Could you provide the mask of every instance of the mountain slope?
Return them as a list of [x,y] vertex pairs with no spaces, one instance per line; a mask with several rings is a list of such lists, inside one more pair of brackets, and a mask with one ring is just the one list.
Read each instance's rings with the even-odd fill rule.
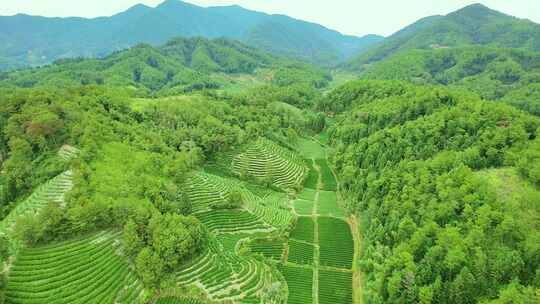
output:
[[490,9],[480,4],[474,4],[444,16],[433,16],[422,19],[389,37],[377,46],[353,59],[347,66],[357,70],[362,69],[364,65],[381,60],[396,53],[413,49],[429,49],[448,48],[472,45],[482,45],[496,47],[519,48],[535,51],[540,51],[540,25],[524,19],[519,19]]
[[464,47],[429,50],[413,50],[400,52],[365,68],[362,77],[368,79],[405,80],[419,84],[434,84],[459,86],[475,92],[486,99],[495,100],[501,99],[520,108],[540,116],[539,86],[540,80],[540,52],[534,52],[518,49],[508,49],[479,46]]
[[245,9],[238,6],[214,7],[204,8],[177,0],[168,0],[154,8],[142,5],[137,5],[123,12],[110,17],[102,17],[90,19],[80,18],[50,18],[35,16],[21,15],[0,17],[0,38],[4,42],[0,47],[0,69],[17,68],[29,65],[34,66],[49,63],[59,58],[104,56],[114,51],[122,49],[141,43],[160,45],[175,37],[192,37],[199,36],[209,38],[223,37],[240,40],[252,45],[280,55],[287,55],[319,63],[328,64],[336,63],[362,51],[374,43],[380,41],[382,37],[371,35],[362,38],[343,35],[319,25],[294,19],[283,15],[270,15]]
[[221,38],[211,40],[203,38],[176,38],[157,48],[147,44],[140,44],[125,50],[115,52],[107,57],[94,59],[60,59],[49,65],[43,67],[0,73],[0,87],[62,87],[86,85],[101,85],[128,88],[140,96],[155,95],[173,95],[206,89],[230,90],[272,83],[278,86],[286,86],[294,84],[307,84],[322,88],[332,79],[324,70],[311,65],[276,57],[258,49],[245,45],[238,41]]
[[71,85],[103,84],[117,86],[132,86],[146,90],[155,91],[167,89],[173,89],[179,92],[208,87],[215,88],[221,86],[217,78],[212,76],[215,73],[237,73],[252,74],[255,69],[267,67],[278,61],[275,57],[237,42],[224,39],[209,40],[202,38],[181,39],[177,38],[158,48],[145,44],[141,44],[126,50],[114,53],[102,59],[67,59],[59,60],[53,64],[39,69],[29,69],[3,74],[1,83],[21,87],[28,87],[46,85],[58,86]]

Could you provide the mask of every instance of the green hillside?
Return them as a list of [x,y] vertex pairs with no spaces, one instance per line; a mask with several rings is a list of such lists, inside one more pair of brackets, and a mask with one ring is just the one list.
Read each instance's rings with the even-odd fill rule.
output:
[[[360,216],[364,248],[360,264],[365,276],[363,293],[367,302],[401,303],[411,301],[430,301],[438,303],[468,303],[497,298],[532,299],[536,284],[538,261],[534,256],[538,246],[531,246],[538,238],[538,203],[535,186],[526,191],[518,186],[520,178],[515,176],[498,184],[489,180],[502,166],[521,170],[525,164],[516,155],[531,155],[527,163],[536,165],[520,174],[522,178],[537,184],[536,172],[538,119],[505,105],[481,100],[470,95],[445,89],[432,89],[391,82],[358,81],[336,90],[328,106],[346,106],[330,131],[331,144],[337,148],[332,161],[341,180],[342,190]],[[513,191],[517,191],[523,198],[515,198]],[[522,214],[523,207],[529,213],[526,218]],[[506,203],[510,199],[515,202],[515,206]],[[398,289],[395,284],[404,284]]]
[[414,50],[397,54],[375,64],[366,69],[361,77],[369,79],[392,79],[405,80],[419,84],[434,84],[458,86],[472,91],[489,100],[502,100],[517,107],[540,116],[540,106],[538,96],[538,84],[540,80],[540,52],[533,52],[516,49],[507,49],[484,47],[465,47],[434,50]]
[[[323,66],[347,56],[353,48],[365,50],[356,39],[284,16],[252,12],[237,6],[203,8],[173,0],[152,8],[140,5],[112,18],[84,19],[13,16],[21,22],[16,34],[35,29],[20,45],[9,43],[0,46],[0,55],[8,49],[16,57],[30,48],[75,37],[50,37],[63,33],[67,21],[80,37],[97,29],[103,34],[98,45],[92,36],[54,64],[0,73],[0,303],[41,304],[49,303],[152,304],[538,304],[540,292],[540,132],[539,103],[540,61],[535,24],[474,5],[448,15],[425,18],[378,45],[361,64],[361,73]],[[318,65],[278,56],[274,53],[317,60]],[[212,37],[161,39],[177,33]],[[0,39],[4,37],[6,20],[0,17]],[[89,58],[66,58],[84,51]],[[92,58],[107,45],[103,58]],[[69,43],[56,51],[64,52],[71,47]],[[112,43],[108,35],[121,35]],[[136,43],[142,36],[149,44]],[[49,33],[50,21],[57,27]]]
[[388,37],[378,45],[365,52],[349,62],[346,67],[358,70],[363,69],[365,65],[382,60],[394,54],[415,49],[432,49],[460,47],[474,45],[508,48],[520,48],[531,51],[540,51],[540,25],[524,19],[519,19],[490,9],[480,4],[474,4],[444,16],[433,16],[422,19]]

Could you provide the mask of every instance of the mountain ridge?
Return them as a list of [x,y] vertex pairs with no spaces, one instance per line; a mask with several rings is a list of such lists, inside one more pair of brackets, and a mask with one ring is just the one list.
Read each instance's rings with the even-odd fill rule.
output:
[[388,37],[365,53],[360,54],[345,64],[350,69],[362,71],[364,65],[376,62],[400,52],[415,49],[431,49],[453,47],[461,47],[471,45],[478,45],[507,48],[521,48],[532,51],[540,51],[540,25],[529,20],[515,17],[489,8],[481,4],[477,3],[465,7],[445,15],[435,15],[422,18]]
[[168,0],[153,8],[142,4],[135,5],[122,12],[106,17],[87,18],[77,17],[47,17],[26,15],[0,16],[0,38],[7,43],[0,47],[0,69],[4,69],[43,65],[60,58],[81,57],[102,57],[114,51],[127,48],[138,43],[163,44],[175,37],[194,37],[235,39],[278,55],[284,55],[325,65],[333,65],[365,50],[368,46],[381,40],[382,36],[372,36],[358,37],[346,35],[318,24],[297,19],[283,15],[273,15],[246,9],[238,6],[210,7],[206,8],[177,0]]

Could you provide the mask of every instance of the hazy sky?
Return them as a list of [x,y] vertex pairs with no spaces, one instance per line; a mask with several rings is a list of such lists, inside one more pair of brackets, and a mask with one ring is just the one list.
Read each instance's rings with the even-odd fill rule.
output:
[[[436,14],[445,14],[472,3],[482,3],[487,6],[505,13],[540,23],[540,0],[472,0],[376,0],[372,1],[354,0],[209,0],[186,0],[188,2],[203,6],[209,6],[237,4],[249,9],[272,13],[286,14],[292,17],[318,23],[346,34],[361,35],[370,33],[388,35],[423,17]],[[0,0],[0,15],[13,15],[19,13],[48,16],[81,16],[85,17],[108,16],[124,10],[138,3],[143,3],[149,6],[155,6],[164,0]]]

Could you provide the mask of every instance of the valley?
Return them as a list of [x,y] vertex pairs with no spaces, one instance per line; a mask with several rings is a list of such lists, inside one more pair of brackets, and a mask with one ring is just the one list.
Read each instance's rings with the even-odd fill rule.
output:
[[[0,17],[0,37],[12,42],[0,49],[0,131],[0,304],[90,303],[101,304],[403,304],[537,304],[540,290],[540,90],[540,25],[474,4],[445,15],[426,17],[388,37],[344,35],[314,23],[248,10],[238,6],[202,7],[176,0],[168,0],[154,8],[140,4],[114,16],[93,19],[32,17],[25,15]],[[71,22],[74,29],[90,35],[85,44],[65,33],[64,23]],[[122,40],[92,34],[107,28],[112,36],[122,33]],[[29,50],[45,54],[39,61],[24,55]],[[15,39],[29,30],[34,30],[24,41]]]

